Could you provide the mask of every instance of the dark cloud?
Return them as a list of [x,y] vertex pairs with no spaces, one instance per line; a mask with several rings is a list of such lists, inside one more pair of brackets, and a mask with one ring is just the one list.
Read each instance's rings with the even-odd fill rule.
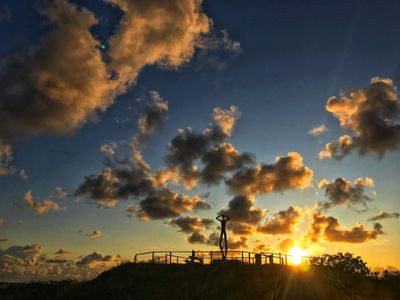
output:
[[324,189],[325,189],[325,194],[329,200],[325,202],[320,203],[323,209],[328,209],[338,205],[348,207],[352,205],[359,204],[366,206],[368,201],[373,200],[365,194],[365,188],[370,187],[374,185],[373,179],[367,177],[364,179],[358,178],[352,183],[342,178],[337,178],[333,181],[329,182],[326,178],[319,182],[318,187]]
[[136,136],[134,140],[135,145],[140,147],[146,138],[150,135],[154,133],[154,131],[163,125],[168,111],[168,102],[162,98],[157,91],[150,91],[150,99],[151,103],[146,103],[142,113],[137,121],[139,132]]
[[220,32],[212,31],[210,34],[201,36],[198,42],[199,51],[195,61],[195,70],[202,70],[205,66],[209,66],[219,71],[226,69],[230,60],[241,53],[241,46],[239,42],[231,39],[231,38],[226,30],[221,30]]
[[201,232],[195,231],[189,235],[187,239],[187,241],[191,244],[205,244],[207,243],[207,239],[206,235],[202,234]]
[[326,110],[332,113],[339,121],[342,128],[350,132],[351,136],[343,136],[339,139],[346,139],[346,143],[339,142],[328,144],[325,150],[320,153],[320,158],[331,157],[338,159],[349,153],[354,149],[358,150],[360,154],[365,154],[372,153],[382,157],[386,151],[393,151],[398,149],[400,144],[400,126],[399,122],[400,112],[400,103],[397,98],[397,92],[391,79],[372,78],[370,86],[368,88],[351,93],[349,97],[343,96],[339,98],[335,97],[328,98]]
[[[227,109],[215,108],[213,111],[213,120],[209,127],[199,133],[194,131],[190,128],[183,129],[179,129],[177,134],[171,141],[168,146],[168,152],[165,158],[166,163],[171,175],[176,182],[180,182],[186,187],[190,189],[196,186],[201,176],[201,174],[194,162],[199,159],[202,159],[207,153],[212,152],[205,160],[206,165],[212,157],[216,148],[223,147],[219,145],[226,140],[231,135],[234,126],[240,115],[240,113],[236,106],[231,106]],[[219,181],[221,174],[209,167],[206,171],[204,178],[206,182],[210,183],[211,178],[207,177],[214,170],[213,179]],[[225,169],[230,167],[223,164]]]
[[320,211],[315,211],[313,214],[313,220],[311,224],[311,228],[307,234],[307,238],[312,242],[317,242],[321,235],[329,242],[359,243],[361,243],[376,239],[378,235],[383,234],[382,225],[378,223],[375,223],[373,229],[371,230],[366,229],[364,225],[360,223],[350,229],[342,228],[337,218],[331,216],[327,216],[323,215]]
[[207,229],[208,229],[215,224],[214,220],[207,218],[201,218],[197,216],[195,217],[187,216],[185,217],[180,217],[172,219],[168,221],[168,224],[173,226],[174,227],[179,228],[179,231],[186,233],[193,233],[197,231],[201,231]]
[[303,165],[303,158],[298,152],[289,152],[287,157],[276,157],[275,164],[259,164],[255,166],[245,167],[235,172],[231,178],[226,181],[227,186],[232,193],[239,195],[253,195],[273,192],[296,188],[307,188],[311,183],[313,176],[313,171],[307,167]]
[[201,178],[202,182],[209,185],[213,184],[217,184],[224,179],[224,174],[228,172],[236,170],[244,167],[245,165],[254,164],[255,159],[253,154],[247,153],[240,154],[231,144],[227,143],[223,143],[216,148],[209,151],[204,154],[201,159],[204,165],[204,167],[201,173]]
[[227,225],[227,229],[233,233],[235,235],[244,236],[251,235],[253,234],[255,230],[255,226],[244,223],[234,222],[228,222]]
[[117,204],[119,200],[126,200],[131,198],[136,199],[143,197],[147,197],[150,193],[153,193],[158,186],[158,184],[148,164],[143,159],[139,152],[134,150],[123,160],[119,160],[107,161],[108,166],[102,170],[99,174],[95,175],[86,176],[75,192],[75,196],[87,196],[88,200],[100,207],[113,207]]
[[295,226],[299,220],[302,216],[301,210],[290,205],[287,210],[280,211],[274,215],[274,218],[268,220],[262,225],[257,228],[257,232],[273,235],[280,234],[288,234],[293,233]]
[[396,212],[390,213],[386,212],[382,212],[368,219],[368,221],[376,221],[385,219],[394,218],[398,218],[400,217],[400,213]]
[[248,196],[249,197],[243,196],[237,196],[228,202],[228,209],[223,209],[218,212],[219,215],[222,214],[228,215],[231,219],[229,222],[234,223],[243,223],[251,225],[257,225],[261,220],[264,216],[264,210],[254,207],[254,197]]
[[128,212],[132,212],[141,219],[146,220],[173,218],[178,217],[183,212],[190,212],[204,209],[208,209],[211,207],[202,198],[196,195],[191,197],[186,195],[173,192],[168,189],[162,189],[155,192],[142,200],[139,201],[139,203],[128,208]]
[[228,245],[229,249],[234,250],[240,249],[247,248],[247,238],[245,237],[241,237],[237,240],[234,240],[230,238],[228,238]]

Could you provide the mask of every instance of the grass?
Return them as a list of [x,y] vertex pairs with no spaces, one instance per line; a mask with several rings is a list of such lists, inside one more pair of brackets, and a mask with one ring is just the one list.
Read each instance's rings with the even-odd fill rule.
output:
[[278,265],[245,265],[238,263],[234,263],[215,265],[175,265],[139,264],[127,263],[105,272],[93,280],[85,282],[77,282],[67,281],[43,283],[32,283],[21,285],[11,285],[0,288],[0,299],[122,299],[212,299],[272,299],[273,294],[279,299],[400,299],[400,285],[398,280],[387,281],[370,278],[362,278],[346,273],[332,270],[326,267],[309,266],[305,268],[301,267],[282,267]]

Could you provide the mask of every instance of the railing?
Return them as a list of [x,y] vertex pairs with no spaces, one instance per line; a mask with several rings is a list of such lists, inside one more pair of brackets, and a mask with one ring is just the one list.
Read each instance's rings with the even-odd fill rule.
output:
[[[205,264],[209,264],[219,262],[223,259],[220,251],[195,251],[194,257],[192,251],[150,251],[152,252],[147,252],[135,254],[134,258],[134,262],[137,263],[170,264],[186,264],[190,263]],[[295,257],[293,255],[280,253],[274,253],[262,252],[258,253],[246,251],[228,251],[227,253],[226,260],[233,261],[237,261],[246,264],[255,264],[259,265],[266,264],[279,264],[283,265],[294,264],[293,262]],[[307,256],[301,256],[301,263],[309,263],[309,260],[313,257]]]

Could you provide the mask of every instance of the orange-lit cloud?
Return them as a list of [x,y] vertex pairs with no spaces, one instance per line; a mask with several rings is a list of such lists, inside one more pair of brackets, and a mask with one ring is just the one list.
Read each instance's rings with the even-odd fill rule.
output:
[[287,156],[283,157],[277,156],[274,164],[259,164],[253,167],[245,167],[234,173],[233,176],[226,181],[227,186],[232,193],[239,195],[253,195],[281,191],[297,188],[303,189],[309,187],[311,184],[313,176],[313,171],[309,168],[303,165],[303,158],[298,152],[289,152]]
[[295,245],[294,241],[291,239],[286,239],[282,241],[281,241],[278,246],[281,251],[285,253],[288,253],[291,248]]
[[40,44],[33,47],[31,52],[24,55],[7,55],[2,58],[3,71],[0,76],[0,113],[2,120],[0,127],[0,137],[7,139],[24,135],[39,133],[64,134],[72,132],[87,121],[96,119],[96,113],[104,111],[113,103],[115,98],[126,91],[128,87],[134,83],[141,70],[148,65],[158,65],[163,67],[176,68],[190,60],[198,43],[200,36],[210,31],[210,20],[201,10],[201,1],[193,0],[142,1],[110,0],[106,2],[121,8],[123,14],[115,32],[109,39],[108,53],[110,60],[106,62],[100,49],[100,42],[90,31],[98,22],[96,16],[90,11],[66,0],[54,0],[39,11],[48,19],[52,27],[49,33],[42,37]]
[[275,214],[273,218],[268,220],[257,228],[257,232],[273,235],[280,234],[288,234],[293,233],[295,226],[299,220],[302,216],[301,209],[291,206],[289,206],[287,210],[282,210]]
[[55,211],[64,210],[58,204],[49,198],[41,201],[39,200],[34,200],[33,197],[31,189],[24,194],[24,200],[28,208],[34,211],[38,214],[42,214],[51,211]]
[[343,96],[339,98],[335,97],[328,98],[326,110],[334,115],[339,121],[342,128],[349,131],[351,136],[346,135],[341,137],[338,142],[327,144],[325,150],[320,152],[320,158],[331,157],[339,159],[351,152],[351,150],[356,149],[362,154],[372,153],[382,157],[386,151],[398,150],[400,143],[400,126],[399,122],[400,110],[400,103],[397,97],[397,92],[391,79],[373,78],[368,88],[351,93],[349,97]]
[[371,230],[366,229],[364,225],[360,223],[350,229],[343,228],[340,224],[338,219],[334,217],[330,216],[325,216],[319,211],[315,211],[313,214],[313,220],[311,224],[310,230],[308,232],[306,237],[312,242],[317,242],[321,236],[328,242],[360,243],[376,239],[379,235],[383,233],[381,224],[377,223],[374,224],[374,228]]
[[97,238],[102,236],[103,234],[100,230],[96,230],[92,232],[87,234],[87,236],[91,237],[92,238]]
[[315,127],[311,129],[310,129],[308,133],[311,135],[315,136],[319,136],[324,133],[328,131],[328,128],[323,124],[320,125]]

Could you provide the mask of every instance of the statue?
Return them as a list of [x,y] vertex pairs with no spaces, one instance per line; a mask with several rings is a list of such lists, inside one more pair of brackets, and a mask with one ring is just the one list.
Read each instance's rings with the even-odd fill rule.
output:
[[[217,220],[221,222],[221,231],[219,243],[220,251],[221,249],[222,259],[223,261],[226,260],[226,256],[228,251],[228,247],[226,231],[226,224],[230,219],[228,216],[224,215],[220,215],[216,217]],[[224,241],[225,250],[223,247],[223,239]]]

